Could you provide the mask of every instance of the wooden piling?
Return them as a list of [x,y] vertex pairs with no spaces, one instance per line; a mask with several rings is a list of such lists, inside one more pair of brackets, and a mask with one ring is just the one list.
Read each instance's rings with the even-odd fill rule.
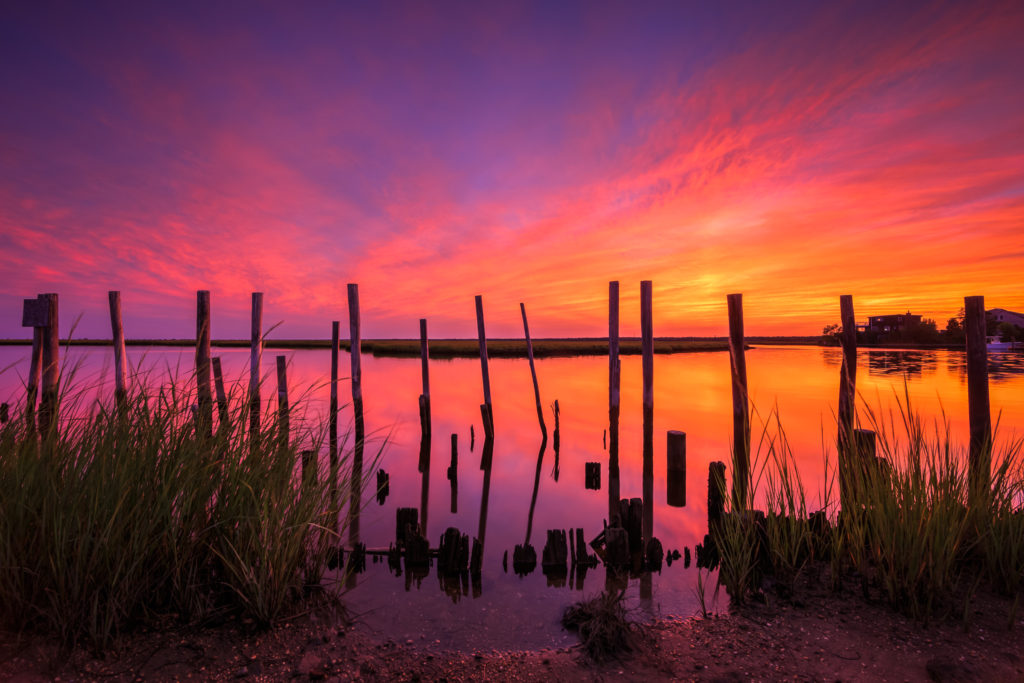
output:
[[848,490],[850,486],[851,463],[850,436],[855,425],[856,368],[857,345],[856,338],[856,326],[852,296],[843,294],[840,298],[840,317],[842,328],[842,342],[843,354],[840,377],[840,388],[838,406],[838,422],[837,449],[839,461],[840,481],[840,508],[846,508],[852,503],[848,499]]
[[667,434],[667,504],[674,507],[686,507],[686,436],[685,432],[670,430]]
[[262,332],[263,298],[263,292],[253,292],[251,296],[251,342],[250,361],[249,404],[249,416],[250,424],[249,429],[250,441],[255,442],[260,430],[261,399],[260,395],[261,373],[261,360],[263,343]]
[[0,424],[7,424],[9,420],[9,404],[5,402],[0,404]]
[[60,367],[59,336],[59,317],[58,294],[48,292],[40,297],[46,302],[48,325],[42,330],[41,375],[41,396],[38,419],[40,434],[47,434],[51,428],[56,426],[58,413]]
[[338,421],[339,399],[338,392],[339,370],[340,334],[340,321],[332,321],[330,387],[329,410],[329,492],[330,500],[329,529],[336,531],[337,527],[339,504],[338,486],[339,468],[338,441]]
[[750,435],[748,399],[742,302],[742,294],[736,293],[727,296],[729,327],[729,346],[731,367],[733,415],[733,435],[734,463],[732,496],[735,510],[746,509],[749,478]]
[[539,386],[535,367],[535,363],[531,338],[524,303],[520,302],[528,358],[532,379],[535,397],[535,402],[538,419],[543,438],[546,439],[547,435],[546,425],[543,416],[542,405],[539,390]]
[[641,319],[643,400],[643,540],[648,540],[653,537],[653,514],[654,506],[653,483],[654,472],[653,461],[653,359],[652,281],[646,280],[641,282]]
[[599,462],[585,462],[585,488],[589,490],[600,490],[601,486],[601,468]]
[[119,412],[123,412],[125,408],[127,399],[127,375],[125,341],[122,321],[121,302],[121,296],[119,291],[109,291],[108,296],[111,321],[114,356],[115,403]]
[[315,488],[317,480],[317,470],[314,450],[304,450],[300,452],[301,466],[301,472],[302,490],[304,495],[310,495]]
[[350,512],[349,531],[350,539],[359,540],[359,516],[356,511],[362,486],[363,453],[365,433],[363,418],[363,404],[361,382],[361,336],[358,285],[350,282],[347,287],[350,331],[351,388],[353,403],[355,442],[353,448],[353,467],[351,479],[349,508]]
[[210,291],[201,289],[197,294],[197,305],[195,367],[197,391],[197,432],[203,435],[210,436],[212,432],[213,412],[213,403],[211,389],[210,308]]
[[227,428],[229,421],[229,407],[222,372],[221,357],[212,357],[212,366],[219,420],[218,426],[218,430]]
[[485,410],[483,411],[485,439],[493,436],[493,417],[486,338],[482,299],[482,295],[476,295],[475,302],[481,365]]
[[969,496],[971,505],[983,505],[987,499],[991,474],[992,431],[989,395],[985,304],[983,296],[967,296],[965,300],[966,349],[970,439],[969,444]]
[[619,281],[610,281],[609,286],[609,420],[608,437],[609,467],[609,519],[615,516],[620,495],[619,448],[620,381],[621,366],[619,356]]
[[285,355],[278,355],[276,358],[276,363],[278,390],[277,392],[278,402],[278,435],[281,447],[286,448],[288,443],[290,432],[290,421],[286,369],[287,364]]

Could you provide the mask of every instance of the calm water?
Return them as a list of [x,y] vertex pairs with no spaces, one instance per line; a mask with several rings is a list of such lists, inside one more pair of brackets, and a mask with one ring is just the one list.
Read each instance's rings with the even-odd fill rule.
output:
[[[427,491],[427,536],[434,547],[447,526],[456,526],[471,538],[487,525],[482,582],[446,593],[434,571],[421,580],[391,574],[385,564],[370,561],[345,600],[366,625],[389,636],[429,646],[477,649],[550,646],[573,641],[557,624],[565,605],[604,588],[604,568],[591,569],[584,581],[550,587],[540,568],[524,578],[512,573],[511,550],[525,539],[541,440],[527,360],[495,360],[490,363],[496,437],[485,519],[480,515],[485,483],[480,458],[483,436],[479,410],[482,392],[478,359],[430,362],[433,424],[431,464],[426,484],[418,470],[420,360],[363,357],[363,372],[367,457],[384,445],[381,465],[390,475],[390,494],[382,506],[367,493],[360,533],[368,548],[385,548],[394,540],[396,508],[420,506]],[[729,459],[731,404],[728,354],[719,352],[655,357],[655,533],[667,549],[694,547],[706,530],[706,487],[708,462]],[[583,527],[587,541],[599,532],[607,512],[607,457],[602,438],[607,425],[607,357],[537,360],[540,389],[549,431],[554,428],[549,404],[559,400],[561,447],[557,464],[550,444],[542,457],[531,539],[539,559],[548,528]],[[752,405],[763,417],[777,407],[814,508],[824,476],[823,441],[832,449],[841,351],[816,347],[763,347],[749,350],[747,360]],[[907,390],[915,408],[930,418],[945,412],[957,440],[967,442],[965,358],[961,352],[860,350],[857,389],[871,406],[886,411],[895,406],[894,393]],[[698,608],[695,592],[697,569],[678,562],[647,579],[629,579],[630,604],[643,616],[692,615]],[[641,358],[623,357],[620,427],[621,497],[641,497]],[[993,416],[1001,413],[1001,440],[1024,434],[1024,355],[1017,353],[992,354],[989,378]],[[288,352],[291,399],[304,394],[311,416],[326,414],[329,351]],[[665,433],[671,429],[688,433],[687,508],[666,506]],[[17,401],[27,369],[28,347],[0,348],[0,400]],[[150,367],[159,376],[178,366],[187,375],[193,353],[179,349],[128,350],[132,363]],[[86,383],[100,383],[109,373],[111,349],[74,349],[67,362],[80,364],[79,375]],[[248,350],[214,349],[222,357],[227,379],[247,382]],[[447,475],[452,432],[459,435],[457,513],[451,513],[452,491]],[[584,488],[584,462],[602,462],[602,491]],[[265,398],[273,397],[273,350],[264,353]],[[342,429],[352,420],[348,405],[341,414]],[[478,435],[474,451],[470,451],[470,424]],[[509,572],[502,571],[502,556],[509,551]],[[346,381],[339,391],[344,400],[350,390]]]

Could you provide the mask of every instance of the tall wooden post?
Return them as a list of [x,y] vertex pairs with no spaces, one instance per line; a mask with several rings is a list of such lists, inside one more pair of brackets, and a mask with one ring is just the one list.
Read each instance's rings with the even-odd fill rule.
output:
[[969,496],[972,505],[983,504],[987,498],[991,475],[992,432],[989,395],[985,304],[983,296],[967,296],[965,300],[965,323],[970,437],[969,448]]
[[353,468],[351,480],[349,511],[349,544],[354,547],[359,541],[360,536],[358,508],[361,494],[362,481],[363,454],[365,434],[363,418],[363,400],[361,382],[361,336],[358,285],[350,282],[347,287],[350,331],[351,388],[353,403],[355,440],[353,451]]
[[851,503],[849,499],[850,479],[853,452],[850,447],[850,438],[855,422],[856,374],[857,343],[856,338],[856,326],[852,296],[843,294],[840,298],[840,319],[842,327],[842,345],[843,355],[841,367],[838,409],[838,424],[837,447],[839,462],[841,508],[847,509]]
[[249,396],[250,440],[255,441],[260,430],[261,399],[260,394],[261,372],[261,360],[263,341],[262,332],[263,292],[253,292],[251,296],[251,342]]
[[541,400],[539,390],[539,386],[536,371],[533,350],[524,303],[521,302],[520,305],[526,343],[528,358],[532,379],[535,396],[536,409],[543,440],[546,441],[547,435],[546,425],[544,420]]
[[201,289],[197,294],[197,322],[195,364],[198,408],[197,417],[197,432],[203,435],[210,436],[212,432],[213,403],[211,389],[210,321],[210,291]]
[[643,404],[643,523],[642,535],[645,543],[653,537],[653,511],[654,505],[653,484],[653,342],[652,305],[652,281],[641,281],[641,324],[642,346]]
[[127,379],[126,354],[121,307],[121,295],[119,291],[109,291],[108,295],[112,332],[114,355],[115,402],[119,412],[123,412],[125,408],[127,399]]
[[734,510],[746,509],[749,477],[750,432],[743,318],[742,301],[742,293],[727,295],[729,326],[729,345],[732,381],[734,465],[733,474],[733,494]]
[[609,523],[618,514],[620,494],[619,451],[620,373],[619,346],[619,281],[610,281],[609,286],[609,423],[608,437],[609,464],[608,483],[609,507]]
[[46,302],[48,325],[42,330],[41,377],[41,397],[39,411],[39,429],[42,434],[46,434],[56,426],[58,416],[60,367],[59,348],[59,317],[58,296],[55,292],[42,295],[42,299]]
[[330,521],[330,530],[337,531],[337,515],[339,507],[338,492],[339,461],[338,450],[338,391],[339,369],[340,331],[340,321],[332,321],[331,360],[331,374],[329,414],[329,474],[330,478],[329,491],[331,504]]
[[491,396],[486,338],[482,300],[482,295],[476,295],[475,300],[481,366],[484,397],[484,406],[482,410],[484,414],[485,441],[487,436],[493,436],[493,414]]

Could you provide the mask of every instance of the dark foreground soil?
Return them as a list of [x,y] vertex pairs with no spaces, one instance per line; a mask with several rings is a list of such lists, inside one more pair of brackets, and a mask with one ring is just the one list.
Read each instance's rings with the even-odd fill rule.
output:
[[962,614],[928,625],[902,617],[884,605],[866,603],[858,596],[838,595],[823,590],[805,596],[797,605],[769,598],[768,604],[744,607],[727,616],[665,621],[639,629],[635,650],[603,663],[591,662],[578,646],[555,651],[462,653],[425,649],[413,643],[386,641],[323,611],[304,616],[265,632],[253,633],[240,624],[195,632],[139,634],[127,640],[118,651],[99,656],[80,650],[64,656],[51,642],[8,634],[0,636],[0,680],[21,681],[236,680],[245,681],[310,680],[451,680],[711,680],[722,681],[777,680],[1007,681],[1024,680],[1024,621],[1018,618],[1010,629],[1008,602],[992,597],[979,598],[970,608],[970,625],[965,629]]

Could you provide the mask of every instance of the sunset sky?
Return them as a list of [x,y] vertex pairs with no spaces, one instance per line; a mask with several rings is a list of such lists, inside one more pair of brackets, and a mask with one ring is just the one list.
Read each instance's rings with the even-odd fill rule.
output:
[[61,295],[62,333],[79,317],[76,337],[110,337],[106,290],[121,289],[128,337],[188,337],[194,334],[195,290],[211,289],[214,337],[247,337],[249,292],[266,292],[265,320],[279,337],[328,337],[331,319],[346,320],[345,283],[360,283],[364,337],[413,337],[425,316],[435,337],[474,336],[473,295],[483,293],[489,335],[521,335],[518,302],[526,302],[534,336],[598,336],[607,332],[607,281],[622,281],[624,334],[639,334],[639,280],[653,279],[656,336],[724,334],[727,293],[743,291],[748,334],[814,334],[838,318],[838,295],[853,293],[858,317],[911,310],[944,321],[961,307],[964,295],[985,294],[987,306],[1024,311],[1024,3],[540,3],[142,2],[53,4],[27,1],[4,4],[0,24],[0,337],[21,337],[21,299],[54,290]]

